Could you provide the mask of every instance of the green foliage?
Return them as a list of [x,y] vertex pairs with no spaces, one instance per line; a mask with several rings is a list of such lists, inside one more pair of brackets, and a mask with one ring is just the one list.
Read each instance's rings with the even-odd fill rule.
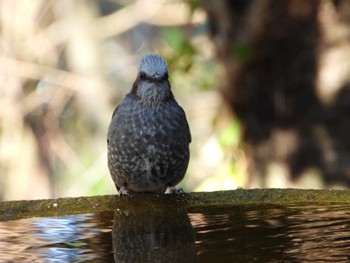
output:
[[241,127],[237,119],[232,119],[229,123],[224,129],[221,133],[221,134],[219,138],[219,143],[222,148],[223,149],[234,147],[234,148],[238,147],[240,141],[241,135]]
[[250,60],[253,56],[253,51],[245,44],[238,42],[236,42],[232,47],[232,52],[233,56],[240,60],[240,61],[244,62]]
[[183,32],[179,28],[173,27],[169,27],[162,30],[162,37],[166,42],[174,51],[171,57],[167,57],[169,68],[175,67],[176,64],[176,70],[182,70],[188,72],[191,68],[193,64],[193,58],[197,53],[196,49],[191,42],[186,39]]
[[201,7],[201,4],[199,0],[191,0],[187,2],[189,3],[188,4],[190,9],[190,14],[192,15],[195,11]]

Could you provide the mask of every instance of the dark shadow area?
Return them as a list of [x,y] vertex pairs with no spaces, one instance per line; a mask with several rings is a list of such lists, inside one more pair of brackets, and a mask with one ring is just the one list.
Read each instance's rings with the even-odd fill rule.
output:
[[[350,111],[350,99],[349,84],[338,88],[334,100],[328,104],[320,99],[317,81],[320,73],[320,55],[325,49],[322,22],[321,10],[325,2],[316,0],[308,1],[289,0],[280,2],[272,1],[223,1],[202,1],[209,16],[211,35],[217,49],[217,56],[224,65],[227,79],[223,84],[222,94],[231,110],[241,121],[244,131],[243,137],[251,162],[249,174],[264,178],[271,163],[279,163],[286,167],[290,178],[297,179],[310,168],[319,172],[324,182],[329,185],[335,184],[350,185],[350,140],[348,135],[350,131],[349,117]],[[337,1],[331,5],[338,13],[338,17],[346,21],[346,13],[342,7],[345,1]]]

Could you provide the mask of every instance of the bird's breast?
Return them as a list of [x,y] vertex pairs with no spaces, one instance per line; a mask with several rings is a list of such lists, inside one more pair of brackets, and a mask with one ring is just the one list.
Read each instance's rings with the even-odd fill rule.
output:
[[176,105],[164,105],[160,107],[150,107],[146,106],[141,103],[123,103],[119,106],[118,110],[113,119],[110,128],[110,136],[121,142],[127,142],[133,144],[155,145],[162,144],[169,144],[177,142],[188,143],[187,124],[186,119],[182,111],[176,108]]

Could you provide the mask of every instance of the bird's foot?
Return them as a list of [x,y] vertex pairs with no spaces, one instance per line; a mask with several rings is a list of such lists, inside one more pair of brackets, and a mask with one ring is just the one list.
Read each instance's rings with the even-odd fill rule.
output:
[[127,196],[131,196],[130,192],[125,187],[121,187],[118,191],[118,196],[124,196],[122,195]]
[[176,194],[180,195],[185,193],[183,189],[181,188],[170,187],[169,190],[171,194]]

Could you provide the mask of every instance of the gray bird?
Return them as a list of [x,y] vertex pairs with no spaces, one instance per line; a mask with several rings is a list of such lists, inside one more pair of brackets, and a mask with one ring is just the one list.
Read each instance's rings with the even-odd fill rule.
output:
[[168,78],[168,70],[167,65],[163,58],[159,55],[150,54],[145,56],[141,59],[138,74],[131,90],[113,112],[112,119],[109,127],[107,140],[108,150],[108,167],[117,189],[119,195],[127,195],[134,192],[151,193],[164,193],[169,186],[171,191],[177,193],[183,190],[174,188],[184,177],[189,161],[189,144],[191,140],[191,136],[185,113],[174,98]]

